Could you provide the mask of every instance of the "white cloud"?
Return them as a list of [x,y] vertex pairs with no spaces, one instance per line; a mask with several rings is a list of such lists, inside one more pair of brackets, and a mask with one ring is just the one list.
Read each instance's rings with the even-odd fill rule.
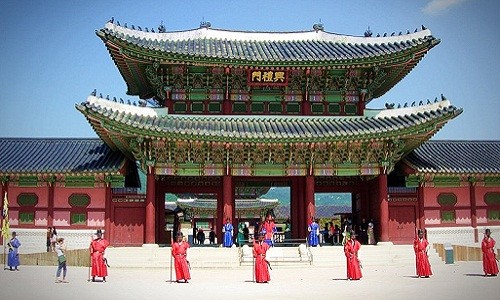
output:
[[442,11],[466,1],[468,0],[432,0],[424,7],[422,11],[427,14],[436,14],[442,12]]

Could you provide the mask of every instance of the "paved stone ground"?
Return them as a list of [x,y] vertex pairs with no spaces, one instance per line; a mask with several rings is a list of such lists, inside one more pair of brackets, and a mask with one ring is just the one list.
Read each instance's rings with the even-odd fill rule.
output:
[[192,280],[188,283],[170,283],[168,266],[164,269],[125,269],[109,268],[108,283],[88,282],[88,268],[68,267],[68,283],[54,283],[56,267],[36,266],[22,266],[18,272],[6,270],[0,273],[0,299],[137,299],[167,299],[173,296],[182,296],[186,299],[255,299],[255,297],[265,297],[269,299],[335,299],[339,298],[364,299],[500,299],[500,277],[482,277],[482,262],[458,262],[452,265],[434,264],[432,268],[435,275],[428,279],[415,277],[414,265],[369,267],[363,268],[363,278],[359,281],[346,281],[345,266],[334,268],[315,266],[290,267],[286,266],[275,266],[271,272],[271,282],[266,284],[257,284],[252,282],[252,267],[228,270],[218,269],[192,269]]

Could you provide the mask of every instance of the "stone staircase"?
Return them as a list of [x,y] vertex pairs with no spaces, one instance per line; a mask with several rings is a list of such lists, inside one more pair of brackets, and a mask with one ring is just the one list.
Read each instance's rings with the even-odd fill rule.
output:
[[[323,246],[310,248],[312,255],[311,265],[305,256],[300,256],[298,247],[277,247],[270,252],[269,260],[273,266],[300,267],[332,267],[345,266],[345,258],[342,246]],[[170,264],[170,247],[111,247],[106,250],[106,256],[111,268],[168,268]],[[188,251],[188,258],[192,269],[202,268],[225,269],[248,267],[252,266],[252,257],[247,255],[241,265],[239,259],[239,249],[235,247],[231,248],[211,247],[191,247]],[[364,266],[378,266],[389,265],[394,266],[415,264],[415,256],[411,245],[363,245],[359,253],[359,258]],[[433,248],[429,253],[431,265],[444,263]]]

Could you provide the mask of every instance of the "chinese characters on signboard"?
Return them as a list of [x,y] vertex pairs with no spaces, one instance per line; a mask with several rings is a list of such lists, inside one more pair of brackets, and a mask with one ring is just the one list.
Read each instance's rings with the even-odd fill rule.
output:
[[288,73],[284,70],[259,69],[249,69],[248,72],[248,85],[282,86],[286,86],[288,79]]

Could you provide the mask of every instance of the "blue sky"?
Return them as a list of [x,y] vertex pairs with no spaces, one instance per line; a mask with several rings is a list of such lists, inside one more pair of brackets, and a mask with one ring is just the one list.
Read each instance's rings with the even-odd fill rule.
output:
[[500,36],[497,18],[500,14],[500,1],[456,0],[373,1],[369,0],[325,1],[145,1],[24,1],[2,0],[0,7],[0,137],[97,137],[90,126],[73,105],[84,101],[94,89],[103,94],[136,101],[138,97],[126,95],[125,83],[101,41],[95,34],[112,16],[122,24],[127,23],[155,29],[162,21],[169,32],[198,28],[201,21],[209,21],[213,28],[254,31],[302,31],[312,29],[312,25],[321,21],[328,32],[361,36],[369,26],[374,34],[412,31],[424,24],[442,42],[427,54],[417,67],[388,93],[370,103],[369,108],[383,108],[386,103],[401,103],[432,99],[443,94],[456,106],[464,109],[464,113],[447,124],[433,139],[448,140],[500,140],[499,120],[500,100],[496,88],[500,83]]

